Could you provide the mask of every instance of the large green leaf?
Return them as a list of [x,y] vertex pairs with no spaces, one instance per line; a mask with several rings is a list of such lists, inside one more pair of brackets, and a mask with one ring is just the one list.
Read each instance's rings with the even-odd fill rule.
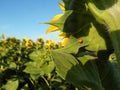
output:
[[[91,28],[90,26],[89,30],[86,30],[82,31],[80,35],[83,36],[80,38],[83,38],[87,40],[88,42],[88,46],[86,48],[87,50],[96,51],[103,50],[112,49],[112,45],[110,44],[111,42],[109,35],[108,37],[108,32],[104,29],[102,25],[98,24],[97,22],[93,22],[92,24],[91,22]],[[88,31],[88,35],[87,36],[85,35]]]
[[81,90],[89,90],[86,88],[92,88],[92,90],[104,90],[101,84],[101,83],[97,69],[95,64],[94,61],[89,61],[84,65],[80,62],[73,56],[70,54],[62,52],[56,51],[51,51],[51,52],[53,56],[54,61],[57,69],[57,73],[63,78],[69,82],[73,84]]
[[[92,14],[96,19],[99,23],[104,24],[108,30],[110,36],[112,41],[113,47],[114,47],[116,56],[119,63],[120,65],[120,38],[119,40],[120,36],[120,0],[110,0],[108,4],[108,0],[104,0],[103,2],[103,0],[99,0],[99,2],[95,0],[96,1],[90,1],[88,0],[88,7]],[[102,8],[99,7],[104,7]]]
[[97,60],[96,62],[97,68],[98,66],[99,73],[103,87],[106,89],[104,90],[120,90],[120,77],[119,79],[120,73],[118,71],[118,63],[117,65],[116,61],[109,62],[111,61],[108,60]]
[[86,4],[84,0],[80,1],[82,0],[64,0],[67,10],[73,10],[73,14],[72,12],[71,14],[66,20],[64,26],[63,31],[69,34],[72,34],[74,37],[83,39],[83,42],[87,42],[88,46],[85,48],[92,51],[96,51],[110,49],[112,48],[112,44],[108,44],[110,43],[111,43],[111,42],[107,29],[104,25],[102,25],[97,22],[96,22],[95,18],[94,18],[86,5]]

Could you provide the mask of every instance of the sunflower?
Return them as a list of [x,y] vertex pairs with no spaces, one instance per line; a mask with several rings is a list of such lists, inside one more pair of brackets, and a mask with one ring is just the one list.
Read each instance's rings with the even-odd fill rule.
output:
[[60,17],[61,19],[64,14],[65,12],[65,7],[63,3],[60,3],[58,4],[61,9],[63,13],[63,14],[59,14],[54,16],[51,20],[51,22],[44,23],[46,24],[50,24],[50,25],[47,30],[46,33],[47,34],[51,32],[58,31],[59,31],[61,32],[60,33],[58,37],[61,38],[63,38],[62,46],[64,46],[68,43],[69,39],[69,37],[67,37],[66,33],[62,31],[59,30],[61,30],[61,28],[54,22],[58,22],[56,21],[60,20]]
[[25,37],[23,40],[26,42],[24,43],[26,48],[32,48],[33,46],[33,41]]
[[47,40],[45,44],[45,46],[47,49],[51,49],[54,48],[52,49],[58,48],[55,46],[57,46],[56,42],[52,40]]

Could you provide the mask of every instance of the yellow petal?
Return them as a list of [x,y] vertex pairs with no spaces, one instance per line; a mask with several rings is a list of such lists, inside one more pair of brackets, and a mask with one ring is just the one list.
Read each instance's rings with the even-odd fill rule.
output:
[[54,16],[51,21],[55,21],[59,19],[63,14],[59,14],[55,16]]
[[64,32],[60,32],[59,36],[57,37],[62,38],[66,37],[66,33]]
[[51,32],[58,31],[60,29],[58,27],[51,25],[50,25],[47,30],[46,33],[47,34]]
[[[50,25],[47,30],[46,33],[47,34],[50,32],[52,32],[60,30],[57,26],[51,25]],[[55,16],[54,16],[51,21],[55,21],[59,19],[63,14],[59,14]]]
[[63,3],[59,3],[59,6],[64,13],[65,11],[65,7]]
[[64,46],[68,43],[69,39],[70,38],[64,38],[64,41],[62,42],[62,46]]

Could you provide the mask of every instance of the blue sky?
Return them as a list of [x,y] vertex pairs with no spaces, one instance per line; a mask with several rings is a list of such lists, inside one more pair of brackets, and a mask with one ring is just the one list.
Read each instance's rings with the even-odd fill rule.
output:
[[25,37],[27,37],[33,40],[37,40],[36,39],[41,37],[45,39],[59,40],[57,39],[58,32],[54,33],[50,33],[46,35],[45,32],[47,29],[49,25],[45,24],[39,24],[39,22],[46,22],[51,20],[51,19],[54,15],[62,13],[62,12],[58,5],[58,2],[62,2],[62,0],[0,0],[0,35],[3,34],[4,34],[8,37],[15,37],[19,39],[21,39]]

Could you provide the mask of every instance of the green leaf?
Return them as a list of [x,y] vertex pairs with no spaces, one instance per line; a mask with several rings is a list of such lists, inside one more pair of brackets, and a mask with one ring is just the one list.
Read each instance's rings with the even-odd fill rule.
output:
[[81,64],[82,63],[78,61],[75,57],[70,54],[62,52],[56,51],[51,51],[57,70],[57,73],[64,79],[73,84],[77,87],[81,89],[79,90],[83,90],[83,89],[87,90],[87,88],[92,88],[92,90],[104,90],[101,84],[101,83],[97,69],[96,65],[95,65],[94,61],[88,61],[85,65]]
[[77,58],[79,59],[77,60],[81,60],[80,61],[84,66],[88,61],[89,60],[94,60],[98,57],[94,57],[90,55],[85,55]]
[[111,63],[108,59],[107,61],[103,60],[97,60],[96,64],[98,68],[99,72],[99,74],[102,84],[105,89],[106,90],[120,90],[120,77],[119,79],[120,74],[118,69],[118,65],[115,60],[115,62],[112,61]]
[[54,68],[54,62],[53,61],[47,62],[43,63],[45,64],[40,65],[39,63],[42,63],[38,61],[39,62],[31,62],[26,64],[27,67],[25,68],[24,72],[31,74],[40,74],[41,76],[45,74],[47,75],[48,74],[52,72]]
[[83,35],[85,31],[85,33],[88,32],[88,35],[87,36],[83,36],[83,39],[84,37],[87,41],[88,40],[89,45],[85,48],[88,50],[94,51],[105,50],[109,48],[110,50],[112,47],[111,43],[110,45],[111,41],[108,35],[108,33],[103,27],[102,25],[98,24],[97,25],[97,21],[96,23],[91,23],[91,28],[88,30],[84,30],[83,33]]
[[35,61],[36,61],[46,58],[45,55],[48,53],[43,49],[39,50],[41,51],[37,50],[35,51],[30,54],[29,55],[30,59],[34,60]]
[[10,62],[9,67],[13,69],[16,69],[17,66],[16,63],[12,62]]
[[92,15],[85,3],[84,1],[70,0],[71,1],[64,0],[65,4],[66,4],[70,3],[69,4],[68,8],[74,12],[66,19],[63,30],[65,32],[68,34],[72,35],[76,38],[80,38],[84,40],[82,41],[85,42],[89,45],[85,48],[92,51],[96,51],[110,49],[112,48],[112,44],[109,43],[112,43],[108,33],[107,28],[103,25],[99,24]]
[[56,50],[58,51],[62,51],[63,52],[75,54],[78,53],[79,48],[83,47],[88,45],[87,42],[84,41],[83,43],[79,43],[77,38],[76,38],[72,36],[70,36],[70,39],[67,45],[63,48]]
[[[118,0],[110,0],[108,4],[108,0],[102,1],[104,0],[99,0],[99,2],[97,1],[88,1],[88,7],[93,16],[94,16],[99,23],[104,24],[105,27],[107,28],[112,41],[113,46],[115,50],[115,55],[116,53],[117,60],[119,63],[119,68],[120,66],[120,38],[119,40],[120,36],[120,1]],[[99,7],[103,7],[102,9]],[[97,4],[98,3],[100,4]]]
[[51,73],[53,71],[54,67],[54,63],[50,58],[49,54],[45,51],[43,50],[39,50],[41,51],[34,51],[34,52],[30,54],[30,58],[33,60],[35,60],[27,63],[26,62],[26,67],[24,71],[25,72],[31,74],[38,74],[42,76],[42,75]]
[[18,80],[8,80],[6,84],[2,86],[1,90],[17,90],[18,86]]
[[[93,51],[97,51],[102,50],[111,49],[112,45],[113,44],[108,44],[111,43],[111,40],[107,31],[105,27],[105,26],[102,25],[95,21],[95,20],[89,13],[88,15],[89,11],[88,10],[83,13],[75,13],[77,12],[71,13],[73,14],[69,16],[64,27],[64,32],[71,34],[76,38],[79,38],[83,40],[83,44],[84,42],[88,44],[86,48],[87,49]],[[99,43],[100,42],[102,43]]]

